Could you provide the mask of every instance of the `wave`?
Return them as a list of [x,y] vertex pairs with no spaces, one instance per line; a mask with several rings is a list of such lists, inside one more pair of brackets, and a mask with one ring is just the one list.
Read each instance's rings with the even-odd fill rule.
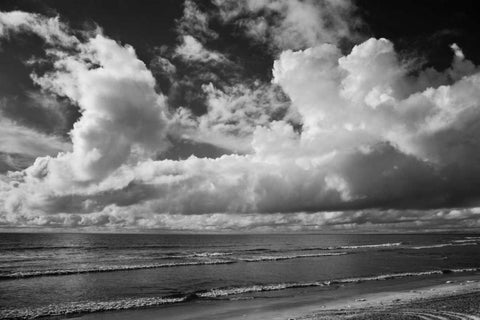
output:
[[477,243],[475,242],[468,242],[464,243],[452,243],[434,244],[430,245],[414,246],[409,248],[412,249],[417,250],[424,249],[439,248],[443,247],[456,246],[462,246],[477,245]]
[[[0,251],[22,251],[45,250],[60,250],[64,249],[87,250],[99,250],[103,249],[114,250],[120,250],[135,249],[139,250],[160,249],[168,249],[181,248],[181,246],[175,245],[142,245],[120,246],[96,245],[92,246],[84,245],[72,245],[68,246],[32,246],[10,247],[0,247]],[[353,249],[373,248],[390,247],[401,246],[401,241],[396,243],[383,243],[377,244],[355,245],[334,246],[326,247],[319,247],[299,248],[283,250],[279,250],[266,248],[255,248],[235,251],[238,252],[278,252],[297,251],[330,250]],[[192,254],[200,256],[204,254],[206,256],[224,255],[235,254],[232,252],[225,253],[221,252],[203,252],[199,253],[193,252]]]
[[181,248],[181,245],[150,245],[140,244],[138,245],[121,246],[117,245],[76,245],[54,246],[47,245],[43,246],[22,246],[0,247],[0,251],[16,251],[39,250],[52,250],[67,249],[90,250],[97,250],[101,249],[116,250],[135,249],[139,250],[158,249],[168,249]]
[[159,258],[166,259],[177,259],[196,258],[220,257],[229,256],[230,256],[234,254],[233,252],[196,252],[190,253],[186,252],[182,254],[180,254],[172,253],[163,255]]
[[95,249],[106,249],[110,247],[106,246],[21,246],[19,247],[5,247],[1,248],[0,246],[0,251],[20,251],[41,250],[46,250],[77,249],[86,249],[90,248]]
[[212,257],[225,256],[229,256],[235,254],[232,252],[198,252],[200,253],[194,252],[196,253],[191,254],[191,256],[196,257]]
[[195,293],[198,297],[207,298],[215,298],[241,294],[259,292],[285,290],[285,289],[311,287],[328,286],[344,284],[360,283],[370,281],[380,281],[400,278],[420,276],[438,275],[454,273],[472,272],[476,272],[480,271],[480,267],[475,267],[473,268],[445,269],[441,270],[433,270],[417,272],[413,272],[395,273],[372,276],[349,278],[338,279],[322,281],[291,283],[284,283],[260,285],[255,285],[244,287],[233,287],[214,289],[208,291]]
[[450,242],[455,243],[470,243],[478,241],[480,241],[480,239],[463,239],[459,240],[453,240]]
[[306,251],[325,251],[342,250],[357,249],[380,248],[384,248],[401,246],[404,243],[400,242],[393,243],[384,243],[376,244],[354,245],[331,246],[325,247],[314,247],[300,248],[282,249],[278,250],[266,248],[258,248],[243,250],[245,252],[276,252],[276,253],[280,252],[299,251],[297,252]]
[[[90,273],[115,272],[148,269],[165,268],[191,266],[213,265],[228,264],[232,264],[240,262],[251,262],[272,261],[287,260],[291,259],[315,257],[334,256],[348,254],[344,252],[339,253],[324,253],[281,256],[264,256],[249,258],[244,258],[225,260],[207,260],[183,262],[158,263],[135,265],[123,265],[101,266],[97,266],[89,268],[75,269],[36,270],[32,271],[18,272],[6,274],[0,274],[0,280],[6,280],[24,278],[42,277],[49,276],[60,276]],[[189,257],[212,257],[229,255],[233,253],[221,253],[213,252],[211,253],[204,253],[194,254]],[[189,256],[178,256],[178,258],[186,258]],[[173,259],[177,256],[170,256],[169,258]]]
[[302,258],[322,257],[327,256],[336,256],[345,255],[348,253],[346,252],[339,252],[337,253],[327,253],[305,254],[294,255],[276,256],[264,256],[249,258],[242,258],[239,260],[246,262],[252,262],[271,261],[275,261],[286,260]]
[[355,249],[374,248],[379,248],[392,247],[396,247],[402,245],[402,242],[398,242],[394,243],[390,243],[376,244],[358,245],[344,246],[337,247],[337,249]]
[[0,319],[33,319],[45,317],[64,316],[79,314],[122,310],[144,308],[177,303],[188,301],[188,296],[174,298],[162,297],[123,299],[114,301],[96,302],[74,302],[61,305],[50,305],[42,307],[18,309],[12,309],[0,310]]
[[25,278],[49,276],[58,276],[78,274],[123,271],[146,269],[148,269],[178,267],[189,266],[208,265],[231,264],[237,262],[234,260],[213,260],[209,261],[204,261],[184,262],[172,263],[150,264],[137,265],[105,266],[98,266],[90,268],[78,269],[42,270],[34,271],[19,272],[7,274],[0,274],[0,280],[5,280],[19,278]]
[[346,284],[352,284],[370,281],[380,281],[398,278],[447,274],[451,273],[474,272],[480,271],[480,267],[471,267],[473,268],[450,269],[386,274],[371,276],[307,282],[260,284],[249,286],[245,286],[218,288],[211,289],[209,290],[164,297],[152,297],[123,299],[111,301],[102,301],[74,302],[62,304],[31,308],[7,309],[0,310],[0,319],[34,319],[42,317],[65,316],[80,314],[109,311],[145,308],[185,302],[197,299],[215,299],[228,297],[230,299],[235,300],[239,299],[238,295],[253,293],[275,291],[298,288],[328,286]]
[[[222,252],[190,252],[186,251],[180,252],[165,252],[161,258],[168,259],[179,259],[193,257],[216,257],[227,256],[244,253],[259,253],[263,252],[276,253],[314,251],[330,251],[367,249],[390,248],[398,247],[405,244],[401,242],[395,242],[391,243],[368,244],[356,245],[347,245],[320,247],[293,248],[287,249],[255,248]],[[41,246],[19,247],[10,247],[0,248],[0,251],[17,251],[40,250],[56,250],[67,249],[90,250],[106,249],[109,250],[121,250],[136,249],[140,250],[159,249],[172,249],[179,246],[165,245],[119,246],[82,246]],[[453,243],[457,244],[462,243],[473,243],[477,240],[480,240],[480,237],[467,237],[464,239],[458,240],[454,240],[450,243],[446,244],[427,245],[412,247],[414,249],[434,248],[453,245]]]
[[[4,274],[0,274],[0,280],[6,280],[26,278],[53,276],[64,276],[68,275],[92,273],[129,271],[134,270],[149,269],[194,266],[210,265],[231,264],[242,262],[250,262],[277,261],[304,258],[309,258],[331,256],[338,256],[348,254],[347,252],[333,252],[331,253],[323,253],[276,256],[265,256],[246,258],[241,258],[225,260],[215,259],[217,260],[206,260],[181,262],[158,263],[135,265],[123,265],[97,266],[88,268],[76,269],[39,270],[19,272]],[[175,259],[194,258],[202,258],[228,256],[234,254],[230,252],[206,252],[188,255],[176,256],[167,256],[163,258]]]

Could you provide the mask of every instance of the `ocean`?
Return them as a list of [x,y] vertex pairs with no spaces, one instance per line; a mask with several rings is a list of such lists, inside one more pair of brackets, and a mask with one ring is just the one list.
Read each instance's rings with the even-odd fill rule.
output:
[[446,274],[480,272],[480,236],[473,234],[344,234],[190,235],[134,234],[5,233],[0,235],[0,319],[33,318],[48,316],[66,316],[85,313],[164,306],[174,304],[202,303],[215,299],[256,299],[291,294],[295,289],[310,290],[334,290],[339,286],[357,286],[365,283],[390,279],[438,277]]

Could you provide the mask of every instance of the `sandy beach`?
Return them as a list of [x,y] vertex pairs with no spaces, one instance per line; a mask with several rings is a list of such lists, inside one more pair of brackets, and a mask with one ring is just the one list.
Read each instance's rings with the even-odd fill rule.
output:
[[323,320],[336,319],[347,319],[356,320],[379,319],[405,320],[410,319],[437,319],[441,320],[452,319],[480,320],[480,283],[478,279],[475,280],[462,280],[457,282],[449,281],[446,284],[423,288],[415,290],[374,294],[365,296],[354,300],[342,301],[327,305],[323,310],[304,317],[296,318],[297,319]]
[[420,280],[390,280],[353,286],[341,286],[333,293],[320,290],[297,291],[285,296],[257,298],[251,300],[196,302],[149,309],[87,314],[77,318],[84,320],[137,319],[168,319],[179,320],[194,319],[198,320],[229,319],[278,319],[315,320],[348,319],[362,320],[371,319],[468,319],[473,320],[480,319],[480,274],[475,274],[457,276],[443,276]]

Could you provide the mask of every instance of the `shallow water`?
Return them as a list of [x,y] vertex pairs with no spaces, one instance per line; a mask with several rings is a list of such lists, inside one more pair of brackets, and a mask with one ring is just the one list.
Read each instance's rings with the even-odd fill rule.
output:
[[474,235],[357,235],[194,235],[114,234],[0,234],[0,317],[6,318],[20,315],[32,318],[36,316],[134,308],[208,299],[249,299],[259,292],[269,292],[273,295],[294,288],[307,288],[323,287],[327,290],[334,290],[337,285],[406,277],[421,277],[453,271],[460,273],[475,270],[480,267],[480,236]]

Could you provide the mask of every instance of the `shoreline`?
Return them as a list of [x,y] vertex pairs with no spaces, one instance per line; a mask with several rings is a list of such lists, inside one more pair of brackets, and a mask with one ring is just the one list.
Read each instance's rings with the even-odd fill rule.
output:
[[[351,285],[341,285],[332,290],[319,289],[295,289],[275,295],[258,294],[254,299],[236,300],[196,301],[153,308],[106,312],[86,314],[68,317],[69,319],[90,320],[137,319],[141,320],[158,319],[184,320],[189,319],[203,320],[226,319],[281,319],[324,320],[349,318],[353,320],[382,319],[423,319],[415,316],[415,310],[420,309],[418,303],[424,304],[439,301],[445,305],[448,310],[442,311],[465,313],[464,307],[458,307],[459,303],[451,303],[456,297],[468,295],[465,301],[472,301],[474,306],[480,306],[480,273],[476,272],[471,274],[438,276],[421,279],[397,279]],[[480,320],[478,307],[476,310],[470,311],[471,317],[457,318],[451,319],[461,319]],[[444,313],[443,318],[431,317],[427,319],[450,319]],[[435,310],[431,308],[421,311],[426,314]]]

